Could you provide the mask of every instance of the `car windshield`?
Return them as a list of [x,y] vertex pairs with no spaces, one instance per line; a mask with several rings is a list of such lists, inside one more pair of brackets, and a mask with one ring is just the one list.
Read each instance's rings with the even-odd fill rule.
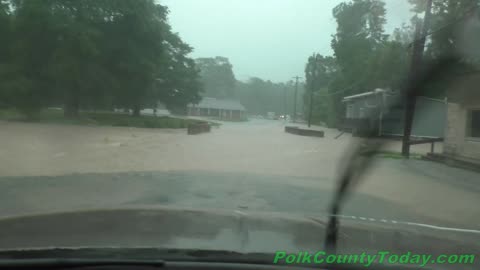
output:
[[445,255],[447,263],[430,260],[428,267],[475,267],[459,258],[480,252],[480,106],[479,77],[480,20],[477,0],[281,0],[0,0],[0,222],[1,250],[88,247],[156,248],[269,253],[288,263],[289,252],[321,252],[331,243],[338,253],[387,252],[400,256],[420,254]]

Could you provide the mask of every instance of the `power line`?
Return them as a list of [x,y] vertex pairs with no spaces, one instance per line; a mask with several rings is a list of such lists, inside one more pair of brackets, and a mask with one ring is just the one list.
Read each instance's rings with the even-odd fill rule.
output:
[[352,88],[359,84],[358,82],[356,83],[354,83],[347,87],[343,89],[339,90],[336,91],[331,93],[320,95],[317,94],[314,96],[319,97],[326,97],[331,96],[348,91],[349,90],[354,89]]

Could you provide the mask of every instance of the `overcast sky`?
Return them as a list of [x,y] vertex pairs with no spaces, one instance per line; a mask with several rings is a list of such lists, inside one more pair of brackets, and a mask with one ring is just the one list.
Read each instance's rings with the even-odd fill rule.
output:
[[[331,55],[332,51],[330,46],[331,36],[336,31],[336,24],[332,14],[332,8],[342,1],[338,0],[156,0],[162,4],[168,6],[170,10],[169,19],[174,32],[178,32],[184,41],[194,47],[193,57],[205,57],[224,56],[229,58],[233,66],[235,76],[240,80],[245,80],[253,76],[277,82],[290,80],[295,75],[303,76],[303,70],[308,56],[314,52],[318,52],[325,55]],[[386,0],[387,16],[386,33],[390,33],[404,22],[408,22],[411,16],[410,7],[407,0]]]

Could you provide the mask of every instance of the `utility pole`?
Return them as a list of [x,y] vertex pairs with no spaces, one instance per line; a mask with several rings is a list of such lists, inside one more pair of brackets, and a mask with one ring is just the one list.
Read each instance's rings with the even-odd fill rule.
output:
[[287,87],[285,84],[284,89],[284,122],[286,122],[287,116]]
[[315,88],[315,84],[317,73],[317,57],[314,53],[313,58],[313,66],[311,72],[312,79],[310,91],[309,111],[308,120],[308,127],[312,126],[311,125],[311,122],[313,106],[313,93]]
[[413,43],[413,48],[412,59],[407,87],[405,95],[405,105],[404,130],[402,142],[402,155],[408,159],[410,155],[410,139],[415,109],[416,97],[416,93],[412,93],[412,83],[415,83],[421,69],[424,48],[431,15],[432,0],[427,0],[427,3],[422,27],[419,22],[416,26],[416,30],[415,39]]
[[298,85],[298,80],[302,77],[296,76],[292,78],[295,78],[295,87],[294,100],[293,117],[292,119],[295,124],[296,121],[297,105],[297,101]]

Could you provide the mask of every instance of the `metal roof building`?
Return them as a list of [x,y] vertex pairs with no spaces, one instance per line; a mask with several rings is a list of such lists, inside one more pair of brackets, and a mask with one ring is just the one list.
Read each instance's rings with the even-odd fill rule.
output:
[[217,118],[225,120],[243,120],[245,116],[246,109],[239,101],[230,99],[220,99],[205,97],[197,104],[190,104],[187,106],[188,114],[194,116],[203,116]]
[[[392,91],[381,89],[376,89],[372,91],[355,95],[344,97],[342,101],[346,104],[346,112],[344,120],[344,126],[346,129],[371,128],[377,129],[379,136],[387,135],[392,136],[403,136],[404,120],[404,111],[403,104],[395,104],[395,100],[399,98],[398,93]],[[444,137],[445,124],[446,118],[446,101],[442,100],[419,96],[416,100],[415,111],[415,115],[412,125],[412,136],[417,137]]]

